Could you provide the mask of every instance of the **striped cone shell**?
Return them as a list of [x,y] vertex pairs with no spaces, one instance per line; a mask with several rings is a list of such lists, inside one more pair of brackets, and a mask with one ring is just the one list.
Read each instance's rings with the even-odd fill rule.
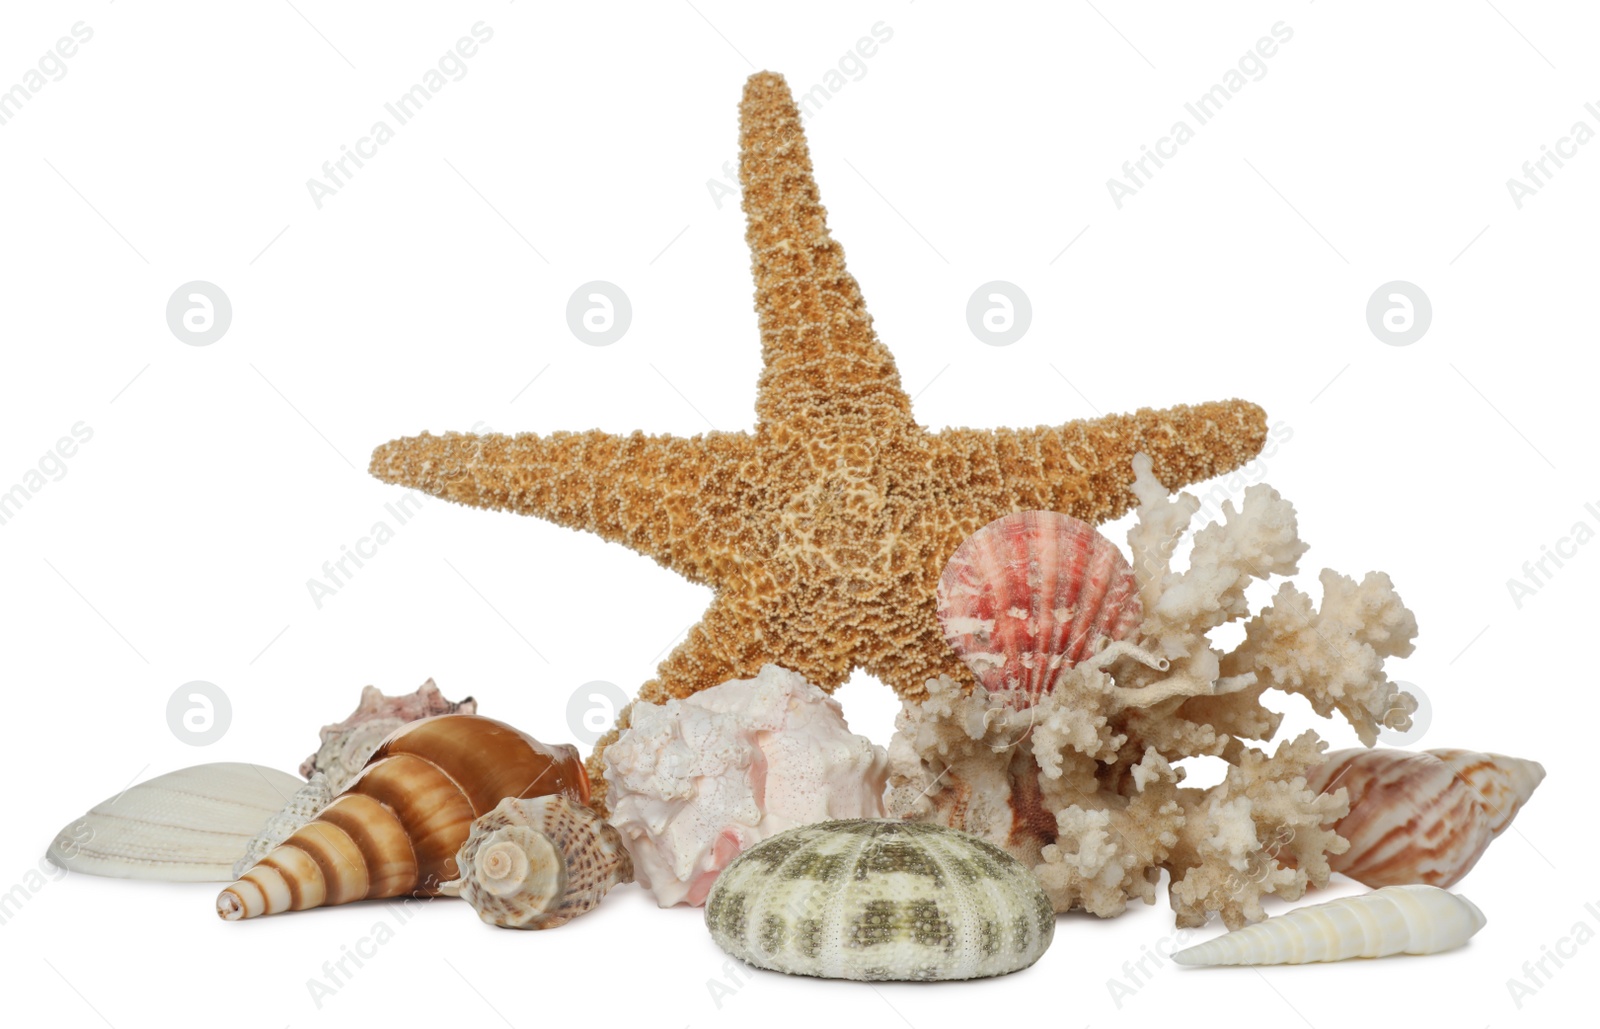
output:
[[1014,706],[1025,707],[1052,689],[1059,675],[1113,641],[1133,635],[1143,618],[1134,572],[1116,546],[1084,521],[1051,511],[1023,511],[998,518],[967,538],[951,556],[937,586],[937,614],[948,642],[990,694],[1007,697]]
[[1351,844],[1345,854],[1328,856],[1331,869],[1372,887],[1420,883],[1446,888],[1464,877],[1542,779],[1543,769],[1534,762],[1466,751],[1405,752],[1400,750],[1359,748],[1335,752],[1307,775],[1307,787],[1319,793],[1348,789],[1351,811],[1332,827]]
[[1538,762],[1496,754],[1454,749],[1436,749],[1425,752],[1444,762],[1459,777],[1470,783],[1479,793],[1489,818],[1491,832],[1497,836],[1509,824],[1545,776],[1545,769]]
[[567,794],[586,804],[589,782],[573,745],[547,746],[501,722],[476,715],[453,714],[424,719],[404,725],[379,746],[357,778],[317,818],[303,826],[217,897],[217,914],[228,920],[400,895],[435,896],[443,882],[457,878],[456,854],[467,840],[472,821],[495,808],[503,798]]

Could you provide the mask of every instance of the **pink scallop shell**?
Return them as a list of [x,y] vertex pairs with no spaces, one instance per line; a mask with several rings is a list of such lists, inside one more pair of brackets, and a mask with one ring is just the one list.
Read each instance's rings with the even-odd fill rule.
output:
[[1117,547],[1087,523],[1068,515],[1046,511],[1025,511],[998,518],[967,538],[952,555],[937,585],[937,614],[948,642],[990,693],[1004,695],[1017,707],[1030,706],[1038,696],[1051,691],[1060,675],[1113,640],[1127,639],[1142,622],[1142,609],[1133,572]]

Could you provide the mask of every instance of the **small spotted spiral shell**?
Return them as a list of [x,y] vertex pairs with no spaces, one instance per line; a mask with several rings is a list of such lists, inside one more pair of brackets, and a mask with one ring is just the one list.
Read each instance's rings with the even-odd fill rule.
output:
[[590,808],[563,795],[527,799],[506,798],[495,809],[475,820],[457,857],[460,879],[442,885],[441,892],[468,900],[486,923],[506,928],[537,929],[554,928],[596,907],[613,886],[633,880],[632,864],[618,832]]

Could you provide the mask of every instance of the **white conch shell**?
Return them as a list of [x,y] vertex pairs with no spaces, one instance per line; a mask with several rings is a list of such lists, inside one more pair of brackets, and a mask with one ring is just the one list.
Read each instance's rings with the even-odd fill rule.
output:
[[494,810],[474,820],[468,839],[456,856],[461,878],[441,884],[441,893],[467,899],[487,924],[510,928],[543,929],[556,927],[596,907],[612,887],[633,880],[632,864],[619,832],[590,808],[561,795],[528,799],[506,798]]
[[231,881],[233,863],[248,841],[302,784],[298,777],[266,767],[241,763],[212,763],[185,768],[153,778],[105,800],[64,828],[47,850],[47,859],[63,869],[101,876],[172,881]]
[[1389,886],[1366,894],[1303,907],[1172,954],[1176,963],[1193,966],[1291,964],[1342,960],[1355,957],[1381,957],[1397,954],[1431,954],[1458,948],[1486,924],[1481,911],[1465,897],[1428,885]]
[[621,830],[641,885],[652,892],[660,906],[702,904],[718,874],[735,856],[760,841],[788,829],[831,819],[882,817],[887,753],[864,737],[850,733],[838,702],[796,673],[768,663],[750,680],[731,680],[662,705],[635,702],[630,727],[604,753],[611,823]]

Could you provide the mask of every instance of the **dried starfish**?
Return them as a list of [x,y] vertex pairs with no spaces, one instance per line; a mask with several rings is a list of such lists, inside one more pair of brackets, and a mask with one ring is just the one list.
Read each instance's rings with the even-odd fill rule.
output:
[[[922,697],[927,679],[943,674],[968,683],[971,675],[946,644],[935,616],[935,585],[949,556],[967,535],[1002,514],[1024,509],[1058,510],[1095,523],[1119,516],[1131,507],[1132,457],[1141,450],[1151,455],[1160,481],[1174,488],[1237,468],[1256,454],[1265,439],[1265,415],[1255,404],[1234,400],[1022,429],[930,431],[917,424],[891,354],[877,339],[863,297],[826,225],[797,108],[782,76],[765,71],[748,79],[741,104],[741,175],[763,353],[754,432],[713,432],[689,438],[601,433],[418,435],[376,448],[369,471],[378,478],[463,504],[532,515],[627,545],[717,593],[703,617],[640,690],[640,699],[656,702],[757,673],[765,662],[780,663],[830,691],[860,666],[907,698]],[[626,709],[589,761],[595,800],[604,803],[601,753],[629,719]]]

